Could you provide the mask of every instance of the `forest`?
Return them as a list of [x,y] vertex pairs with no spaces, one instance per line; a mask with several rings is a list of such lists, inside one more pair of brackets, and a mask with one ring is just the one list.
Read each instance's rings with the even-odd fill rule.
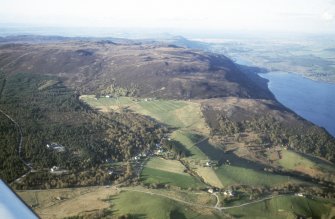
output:
[[308,122],[302,120],[293,124],[287,124],[286,122],[280,121],[270,115],[256,116],[250,119],[241,121],[235,121],[221,114],[218,119],[218,128],[214,130],[217,134],[224,135],[232,135],[247,131],[255,132],[261,136],[261,140],[260,144],[277,145],[285,145],[294,150],[301,152],[306,153],[325,158],[333,162],[335,161],[335,152],[333,149],[335,146],[335,139],[323,129],[321,129],[316,126],[308,124]]
[[[61,78],[22,73],[8,76],[1,72],[0,77],[1,92],[0,109],[14,119],[21,128],[23,137],[21,158],[36,170],[48,170],[55,165],[61,169],[72,171],[100,170],[99,166],[108,162],[126,161],[139,152],[148,151],[164,136],[165,129],[158,123],[145,117],[129,112],[103,114],[90,108],[78,99],[78,93],[66,87],[62,82]],[[1,113],[0,127],[1,133],[0,147],[2,151],[0,161],[0,177],[9,183],[24,173],[28,170],[20,160],[18,151],[19,139],[18,127]],[[49,143],[63,146],[64,151],[60,151],[46,147]]]

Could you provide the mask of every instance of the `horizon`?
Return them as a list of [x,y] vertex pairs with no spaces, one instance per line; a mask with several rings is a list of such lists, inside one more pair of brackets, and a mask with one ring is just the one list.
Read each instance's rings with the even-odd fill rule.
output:
[[49,26],[0,23],[0,37],[21,36],[50,36],[71,37],[104,38],[110,38],[143,39],[154,39],[161,40],[168,39],[172,37],[181,37],[192,40],[212,40],[225,38],[228,39],[260,39],[269,40],[290,39],[294,40],[299,39],[321,39],[325,38],[329,40],[335,35],[335,33],[296,33],[280,31],[250,31],[214,30],[204,31],[200,29],[179,29],[175,28],[171,29],[155,28],[127,28],[105,27],[95,27],[91,26],[83,27]]
[[23,26],[27,27],[78,28],[104,28],[129,30],[133,29],[150,30],[162,30],[166,32],[200,32],[204,31],[211,33],[233,32],[262,33],[311,34],[335,34],[335,0],[324,0],[318,1],[314,0],[306,1],[299,0],[292,2],[288,0],[281,1],[275,0],[268,1],[264,0],[245,1],[247,0],[229,1],[210,0],[206,2],[202,0],[194,1],[187,0],[181,1],[174,0],[167,2],[162,0],[158,1],[145,0],[141,1],[128,0],[124,1],[108,1],[104,0],[92,1],[88,0],[82,1],[75,0],[71,1],[50,1],[34,0],[29,2],[21,0],[2,0],[0,11],[2,19],[0,26]]

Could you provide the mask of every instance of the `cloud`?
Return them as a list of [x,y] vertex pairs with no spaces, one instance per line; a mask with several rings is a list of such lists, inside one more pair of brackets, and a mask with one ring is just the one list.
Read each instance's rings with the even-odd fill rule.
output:
[[327,11],[326,11],[322,13],[321,18],[326,21],[330,21],[334,20],[334,15],[331,13]]

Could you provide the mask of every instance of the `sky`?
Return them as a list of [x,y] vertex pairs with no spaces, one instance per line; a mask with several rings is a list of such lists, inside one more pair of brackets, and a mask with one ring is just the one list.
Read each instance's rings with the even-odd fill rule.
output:
[[0,23],[48,26],[77,27],[104,27],[127,28],[153,28],[170,29],[168,28],[201,30],[254,31],[326,33],[335,33],[335,0],[0,0]]

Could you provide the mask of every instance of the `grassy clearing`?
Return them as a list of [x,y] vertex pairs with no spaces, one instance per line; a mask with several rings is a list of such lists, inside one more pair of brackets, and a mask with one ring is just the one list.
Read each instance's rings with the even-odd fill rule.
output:
[[335,172],[335,168],[329,164],[326,163],[326,162],[316,158],[314,158],[315,160],[310,159],[295,152],[288,150],[283,150],[282,153],[282,159],[278,160],[278,164],[285,168],[285,169],[299,171],[313,176],[318,174],[321,172]]
[[179,161],[175,160],[168,160],[160,158],[154,157],[155,158],[151,158],[146,165],[146,167],[154,169],[156,169],[173,173],[175,173],[183,175],[188,175],[188,174],[184,172],[185,168]]
[[98,109],[103,112],[108,112],[112,110],[114,110],[118,111],[123,107],[128,106],[133,104],[132,99],[127,97],[113,98],[99,97],[101,98],[97,99],[96,100],[95,95],[83,95],[79,97],[81,98],[80,99],[92,107]]
[[222,184],[226,186],[238,184],[249,185],[254,185],[254,186],[258,185],[271,186],[288,183],[299,182],[298,180],[292,178],[292,177],[277,175],[269,173],[254,170],[241,167],[224,165],[220,167],[216,170],[215,171],[222,183]]
[[202,115],[199,104],[185,101],[163,100],[158,100],[154,101],[142,101],[130,108],[139,113],[147,115],[154,118],[159,121],[172,127],[179,128],[186,128],[189,130],[194,130],[208,133],[208,129]]
[[273,198],[273,199],[250,205],[239,208],[231,209],[227,210],[228,213],[235,217],[242,218],[284,218],[297,218],[298,215],[307,218],[332,218],[335,214],[334,207],[327,203],[300,197],[284,196],[282,197]]
[[116,196],[112,197],[112,203],[115,216],[116,215],[130,215],[134,218],[162,219],[177,218],[183,219],[190,218],[216,218],[211,211],[201,211],[204,209],[195,209],[167,198],[157,196],[143,193],[139,192],[129,191],[125,191]]
[[173,160],[166,160],[158,158],[152,158],[146,165],[142,172],[141,176],[141,180],[146,184],[155,184],[159,185],[166,184],[180,187],[184,189],[191,188],[203,188],[206,186],[202,182],[187,173],[184,172],[184,167],[179,161]]
[[84,95],[79,98],[91,106],[100,110],[105,111],[115,110],[119,107],[128,107],[132,110],[138,113],[152,117],[160,122],[175,128],[185,128],[189,130],[193,130],[204,133],[208,134],[209,130],[202,115],[200,108],[200,104],[192,102],[187,101],[169,100],[154,100],[146,101],[142,99],[138,101],[134,101],[134,98],[127,97],[111,98],[105,98],[105,97],[97,99],[92,95]]

